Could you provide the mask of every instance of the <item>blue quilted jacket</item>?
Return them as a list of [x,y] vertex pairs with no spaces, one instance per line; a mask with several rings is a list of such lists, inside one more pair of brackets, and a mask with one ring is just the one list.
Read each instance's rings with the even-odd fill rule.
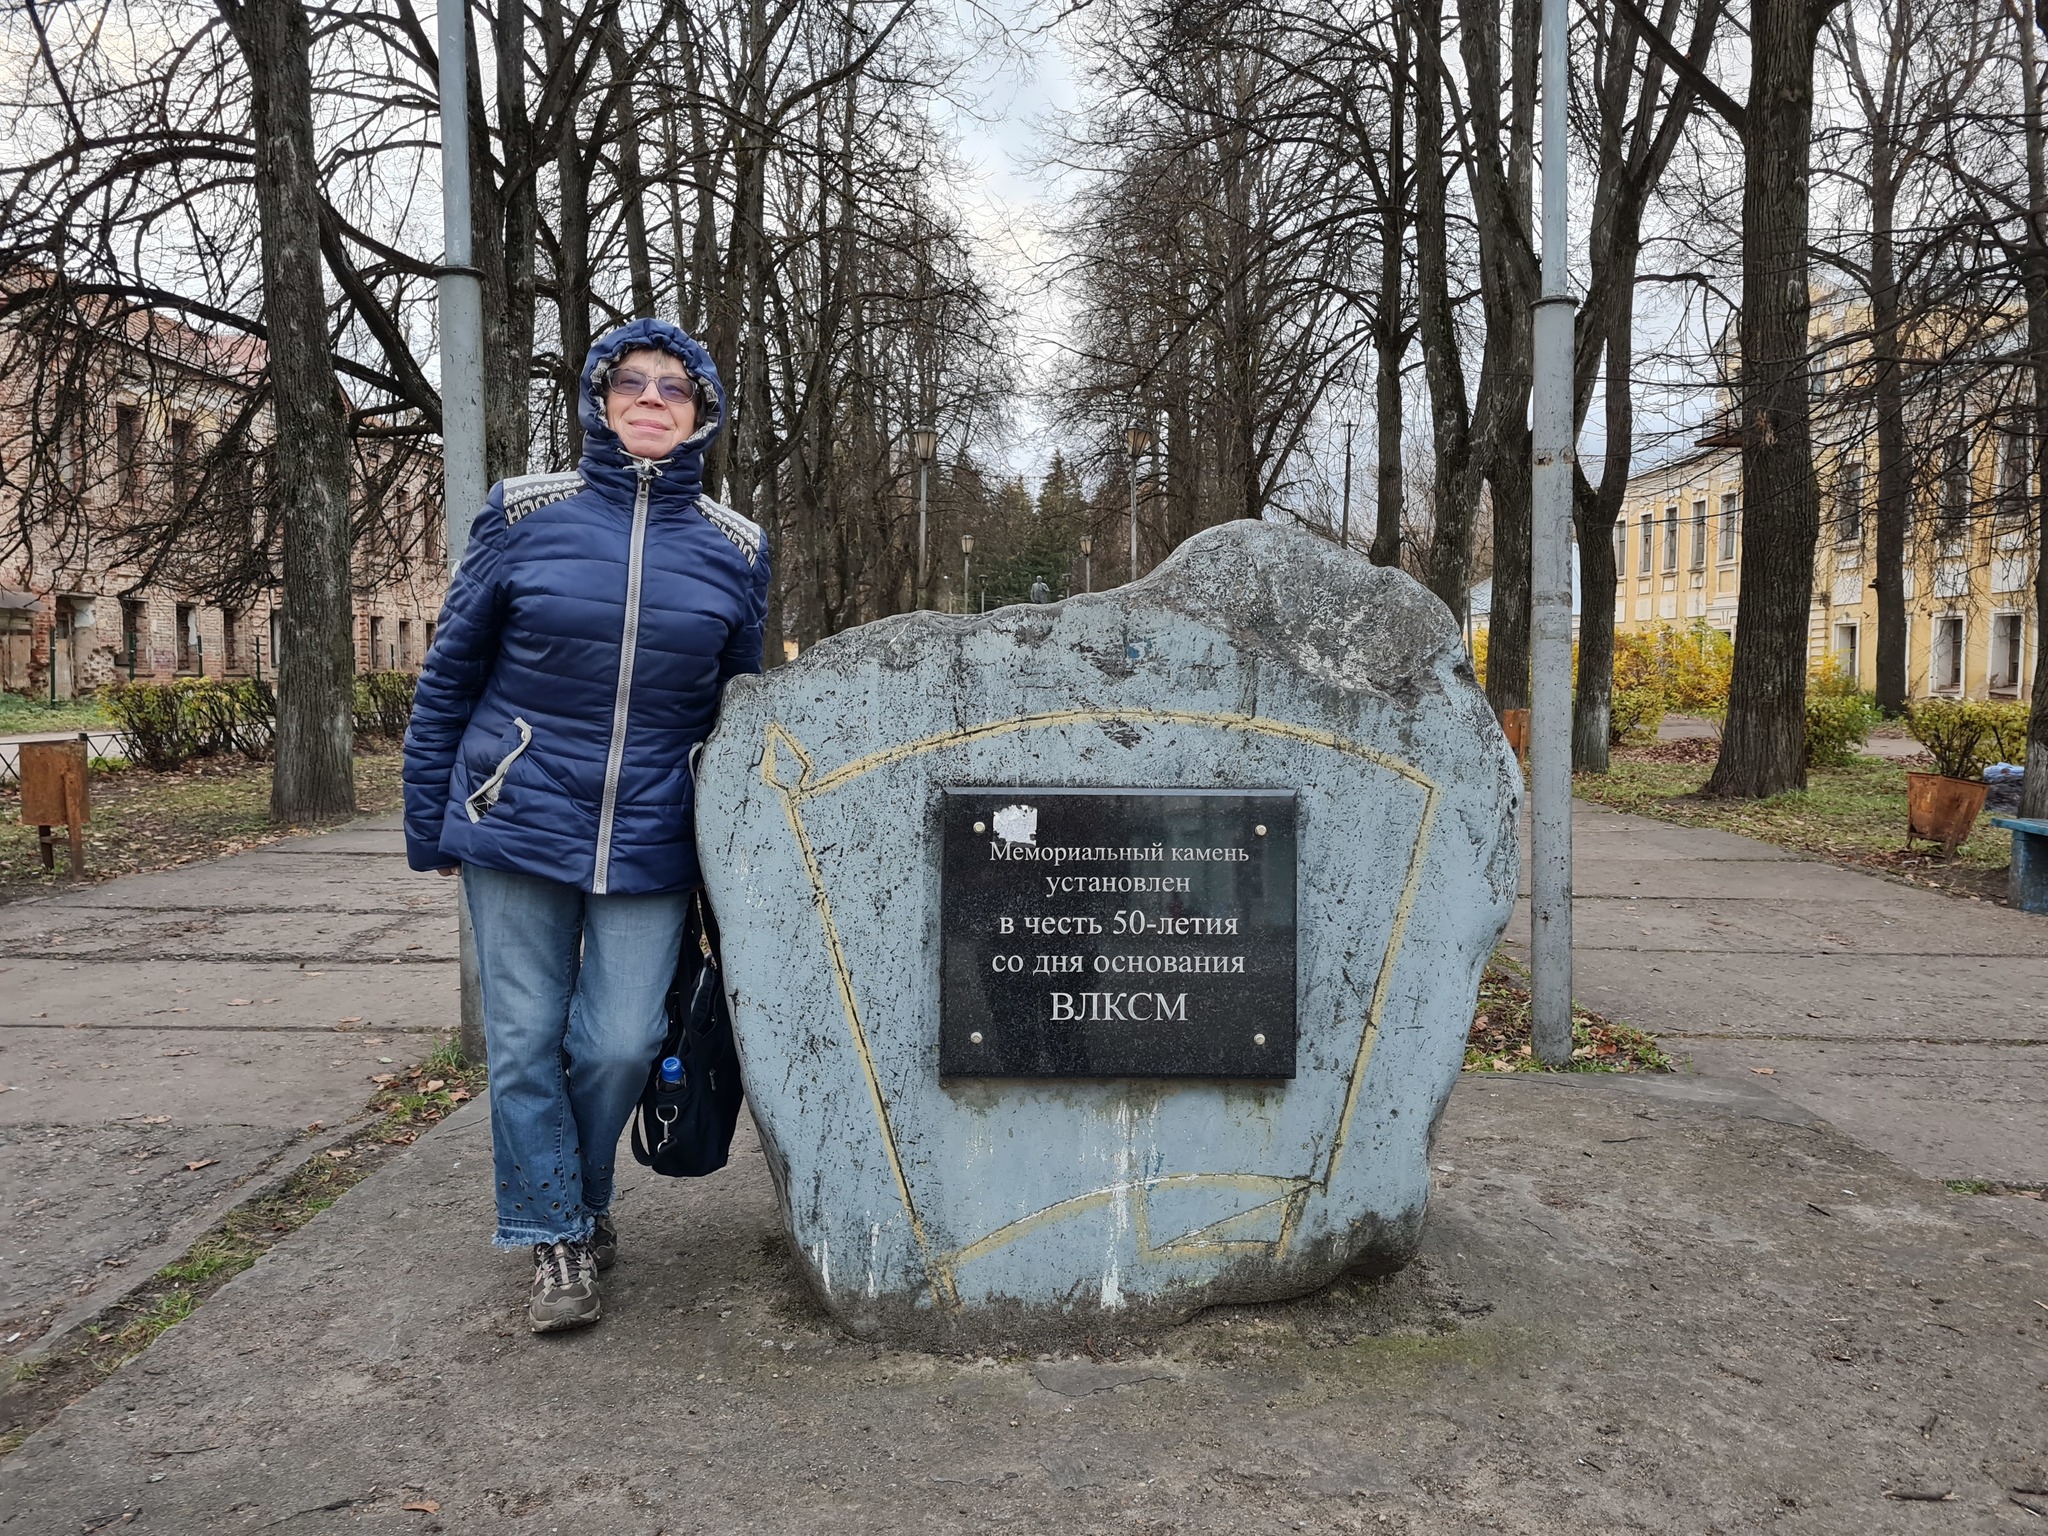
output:
[[[405,830],[410,865],[423,871],[459,863],[538,875],[599,894],[686,891],[700,881],[693,835],[692,751],[711,732],[725,680],[760,669],[770,565],[762,529],[701,494],[703,453],[724,422],[725,402],[713,363],[702,345],[666,321],[637,320],[602,337],[592,348],[581,379],[582,459],[574,472],[515,477],[493,488],[475,523],[419,679],[404,750]],[[600,377],[625,351],[648,346],[676,355],[700,383],[700,426],[663,462],[631,460],[604,419]]]

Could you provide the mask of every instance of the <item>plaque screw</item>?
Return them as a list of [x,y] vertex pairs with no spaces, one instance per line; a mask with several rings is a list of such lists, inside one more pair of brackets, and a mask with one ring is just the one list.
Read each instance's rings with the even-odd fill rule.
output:
[[[978,1045],[983,1043],[983,1036],[981,1031],[975,1031],[970,1034],[970,1042]],[[1261,1043],[1264,1037],[1260,1037]]]
[[1262,1033],[1255,1033],[1253,1037],[1254,1044],[1258,1046],[1264,1046],[1266,1043],[1266,1036]]
[[985,832],[986,826],[984,822],[978,821],[974,823],[973,830],[978,834]]
[[1263,824],[1259,824],[1254,827],[1255,835],[1262,837],[1267,835],[1267,827]]

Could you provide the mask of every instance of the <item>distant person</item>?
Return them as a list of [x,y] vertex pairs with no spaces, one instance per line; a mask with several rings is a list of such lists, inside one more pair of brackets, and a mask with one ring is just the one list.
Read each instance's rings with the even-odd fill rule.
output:
[[664,997],[675,973],[689,899],[702,882],[693,835],[692,753],[711,731],[726,680],[760,670],[769,573],[763,530],[701,494],[704,452],[724,423],[724,397],[710,354],[674,324],[639,319],[598,339],[581,372],[582,459],[574,472],[517,476],[493,488],[476,520],[418,682],[404,758],[407,855],[413,869],[461,873],[476,940],[488,1049],[499,1248],[531,1248],[536,1265],[527,1310],[536,1333],[589,1325],[601,1316],[598,1272],[612,1266],[619,1240],[611,1214],[616,1148],[665,1033]]
[[1049,587],[1042,577],[1034,579],[1029,591],[1029,601],[1033,604],[1044,604],[1049,602],[1051,596]]

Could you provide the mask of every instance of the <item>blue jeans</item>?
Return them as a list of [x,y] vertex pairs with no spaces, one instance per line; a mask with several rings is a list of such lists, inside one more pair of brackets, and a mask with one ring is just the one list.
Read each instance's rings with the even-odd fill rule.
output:
[[470,865],[461,871],[476,941],[487,1044],[498,1223],[494,1241],[502,1249],[590,1237],[594,1218],[610,1208],[617,1148],[665,1031],[664,1001],[675,971],[689,895],[593,895],[565,883]]

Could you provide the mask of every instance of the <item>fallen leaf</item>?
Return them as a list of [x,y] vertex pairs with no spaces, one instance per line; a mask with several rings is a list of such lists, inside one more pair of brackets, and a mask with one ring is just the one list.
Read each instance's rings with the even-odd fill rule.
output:
[[440,1509],[438,1502],[430,1499],[423,1499],[407,1503],[402,1506],[403,1511],[433,1514],[438,1513]]
[[336,1149],[328,1149],[326,1155],[332,1159],[339,1160],[345,1159],[350,1156],[350,1150],[346,1148],[338,1148]]
[[431,1079],[426,1082],[423,1091],[429,1093],[438,1092],[446,1086],[445,1079]]
[[249,1006],[253,1000],[245,998],[229,999],[225,1006]]
[[215,1165],[219,1160],[208,1158],[196,1161],[186,1162],[185,1167],[186,1171],[197,1171],[206,1167]]
[[361,1016],[347,1016],[338,1021],[342,1025],[361,1023],[363,1021]]
[[317,1120],[308,1124],[305,1129],[308,1134],[317,1132],[323,1128],[323,1122]]
[[1750,1070],[1757,1075],[1775,1075],[1777,1069],[1765,1068],[1751,1068]]

